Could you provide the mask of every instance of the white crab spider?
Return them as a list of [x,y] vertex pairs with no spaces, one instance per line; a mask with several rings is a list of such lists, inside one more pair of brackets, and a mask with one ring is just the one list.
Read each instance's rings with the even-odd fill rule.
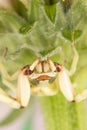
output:
[[24,67],[18,72],[13,75],[14,76],[9,76],[4,66],[0,62],[0,70],[3,84],[4,84],[8,87],[14,91],[14,88],[12,84],[11,83],[12,80],[18,79],[17,92],[17,97],[16,99],[11,96],[9,96],[1,87],[0,90],[0,101],[6,103],[11,106],[11,107],[16,108],[26,107],[28,104],[30,98],[30,94],[38,95],[39,96],[43,96],[47,95],[51,96],[57,94],[59,88],[62,93],[68,101],[72,102],[74,101],[78,102],[84,100],[86,97],[87,99],[87,90],[85,90],[80,94],[76,94],[73,86],[70,80],[69,75],[75,74],[74,73],[76,69],[78,59],[78,55],[76,50],[77,49],[73,48],[74,52],[75,55],[72,63],[71,70],[69,73],[64,66],[52,61],[50,58],[47,58],[47,60],[42,60],[39,58],[32,64]]

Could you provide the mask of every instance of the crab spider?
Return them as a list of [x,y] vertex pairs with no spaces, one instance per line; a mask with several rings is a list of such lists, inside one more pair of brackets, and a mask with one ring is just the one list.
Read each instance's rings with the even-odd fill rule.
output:
[[[70,72],[68,71],[67,70],[64,66],[52,61],[50,58],[47,58],[47,60],[42,60],[39,58],[32,64],[31,65],[27,65],[25,66],[16,73],[14,75],[10,76],[5,69],[5,68],[1,62],[0,63],[0,70],[3,84],[5,85],[13,91],[16,91],[18,97],[14,98],[13,97],[8,95],[1,87],[0,89],[0,101],[6,103],[11,106],[11,107],[16,108],[26,107],[28,104],[30,97],[31,93],[32,94],[40,96],[46,96],[44,95],[52,96],[57,94],[59,88],[62,93],[68,101],[72,102],[74,101],[78,102],[84,100],[86,97],[87,99],[87,90],[85,90],[80,94],[76,94],[73,86],[70,80],[69,76],[74,74],[74,72],[75,72],[78,60],[78,54],[75,48],[74,47],[74,52],[75,56],[74,56]],[[15,90],[15,88],[10,81],[18,79],[17,88],[17,90]]]

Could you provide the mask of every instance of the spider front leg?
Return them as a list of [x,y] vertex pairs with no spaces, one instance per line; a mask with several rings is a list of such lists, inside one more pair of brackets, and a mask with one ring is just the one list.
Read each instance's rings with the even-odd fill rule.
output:
[[71,66],[70,70],[68,72],[71,77],[75,72],[77,67],[77,66],[79,58],[79,55],[76,49],[74,44],[72,44],[72,48],[74,55]]
[[77,94],[76,93],[74,89],[74,87],[70,80],[70,77],[68,76],[71,76],[75,73],[78,61],[79,57],[78,53],[73,43],[72,48],[74,53],[74,57],[72,63],[70,71],[67,71],[65,67],[63,66],[59,66],[60,70],[60,72],[58,74],[59,83],[60,89],[63,94],[66,98],[66,99],[70,101],[74,101],[79,102],[86,99],[87,97],[87,89],[83,91],[81,92],[83,93]]
[[16,78],[18,79],[17,87],[16,91],[17,89],[16,93],[17,91],[17,97],[16,99],[11,96],[9,96],[1,87],[0,90],[0,101],[6,103],[10,106],[14,108],[26,107],[28,104],[30,97],[30,84],[27,76],[32,73],[36,65],[38,64],[39,60],[38,58],[31,66],[26,66],[20,70],[20,71],[11,76],[10,76],[1,62],[0,63],[0,69],[2,80],[3,83],[9,88],[14,91],[15,91],[15,90],[11,82],[8,81],[12,81],[17,79]]
[[[1,76],[3,84],[14,92],[17,92],[17,97],[16,99],[11,96],[9,96],[1,87],[0,90],[0,101],[6,103],[10,106],[14,108],[26,107],[28,103],[30,95],[30,86],[27,76],[24,75],[22,71],[22,70],[19,72],[17,72],[11,76],[9,75],[4,66],[1,61],[0,64],[0,68]],[[14,80],[15,80],[18,79],[18,83],[17,90],[15,86],[10,82]]]
[[[4,66],[1,61],[0,64],[0,72],[3,84],[7,86],[6,87],[10,88],[12,91],[15,91],[15,87],[13,87],[13,86],[9,81],[16,79],[17,75],[18,74],[16,74],[12,76],[9,75]],[[20,103],[17,102],[14,98],[10,96],[0,87],[0,102],[3,102],[8,104],[12,107],[15,108],[19,108],[20,107]]]
[[72,102],[75,100],[75,94],[73,86],[69,78],[69,76],[66,69],[64,68],[66,67],[60,66],[60,72],[58,72],[58,74],[59,86],[61,91],[66,98],[68,100]]
[[30,97],[30,84],[27,76],[22,73],[24,72],[21,71],[18,76],[18,84],[17,93],[17,97],[18,103],[19,101],[22,107],[26,107],[28,104]]
[[25,66],[24,68],[20,70],[18,77],[18,83],[17,96],[18,102],[20,102],[22,107],[26,107],[28,104],[30,97],[30,85],[29,80],[27,76],[31,74],[32,72],[33,74],[34,69],[39,62],[41,60],[38,58],[33,64],[29,66]]
[[0,89],[0,102],[6,103],[7,104],[13,108],[20,108],[20,104],[17,100],[16,102],[16,99],[15,99],[10,96],[1,88]]
[[[13,98],[13,97],[8,95],[1,87],[0,90],[0,101],[6,103],[10,106],[14,108],[17,108],[26,107],[28,103],[30,96],[30,83],[29,85],[28,77],[23,74],[22,70],[21,70],[18,75],[18,79],[17,92],[17,98]],[[8,82],[5,83],[7,84],[8,83],[8,87],[9,85],[10,84],[11,86],[11,83]]]
[[17,79],[18,73],[18,71],[13,74],[14,75],[9,75],[6,69],[5,68],[5,67],[1,61],[0,62],[0,70],[1,76],[4,80],[5,79],[9,81],[12,81],[16,79]]
[[85,100],[87,97],[87,89],[83,91],[81,92],[83,93],[77,94],[76,93],[74,89],[73,85],[70,80],[69,76],[65,68],[66,67],[60,66],[60,72],[58,74],[59,83],[60,89],[61,91],[68,101],[73,102],[74,101],[75,102],[79,102]]

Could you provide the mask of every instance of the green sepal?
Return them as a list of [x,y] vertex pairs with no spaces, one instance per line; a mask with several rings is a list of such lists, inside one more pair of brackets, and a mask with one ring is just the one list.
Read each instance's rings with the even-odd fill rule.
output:
[[31,31],[33,27],[34,24],[29,24],[22,26],[19,30],[20,33],[25,34]]
[[3,24],[1,20],[0,22],[0,33],[6,32],[5,26]]
[[56,4],[59,0],[44,0],[45,4],[48,5],[52,5]]
[[34,22],[39,20],[39,15],[40,11],[39,13],[40,9],[40,5],[39,5],[37,0],[32,0],[29,2],[28,15],[29,22],[30,24],[34,23]]
[[56,12],[56,5],[55,4],[53,5],[45,5],[44,8],[46,13],[50,20],[54,23],[55,22]]
[[72,41],[74,37],[75,40],[79,38],[81,36],[82,32],[81,30],[73,30],[67,29],[69,30],[64,30],[61,32],[63,37],[67,39],[68,40]]
[[22,17],[26,20],[28,20],[27,12],[27,8],[25,6],[21,1],[17,0],[12,0],[11,3],[16,13]]
[[45,56],[52,53],[55,49],[56,50],[57,47],[50,47],[52,48],[45,49],[39,52],[41,55],[42,56],[44,57]]
[[26,24],[26,20],[25,22],[24,18],[18,16],[16,13],[8,11],[2,10],[0,10],[0,33],[4,33],[4,36],[9,33],[12,32],[14,33],[16,31],[17,33],[18,29],[23,25]]

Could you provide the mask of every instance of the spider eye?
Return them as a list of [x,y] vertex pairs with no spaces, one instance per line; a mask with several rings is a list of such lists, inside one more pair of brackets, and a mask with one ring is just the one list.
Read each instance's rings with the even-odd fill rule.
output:
[[28,65],[24,66],[21,70],[22,71],[24,75],[29,75],[33,73],[34,71],[35,70],[30,70],[30,65]]

